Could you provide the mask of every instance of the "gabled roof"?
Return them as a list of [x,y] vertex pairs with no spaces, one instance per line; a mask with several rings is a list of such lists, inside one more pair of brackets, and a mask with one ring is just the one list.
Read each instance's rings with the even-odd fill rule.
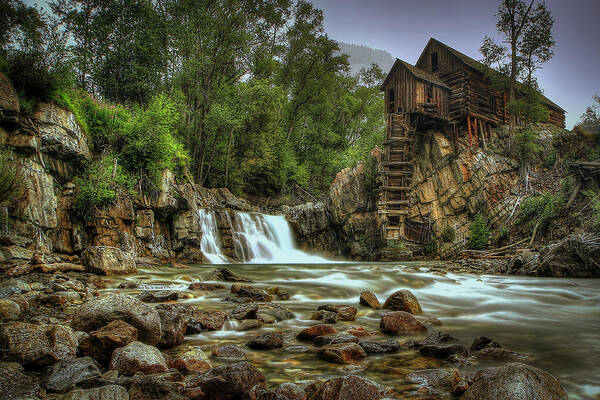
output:
[[[497,71],[472,58],[457,50],[447,45],[432,37],[429,40],[427,44],[423,50],[416,64],[418,65],[421,61],[425,54],[428,48],[432,43],[436,43],[447,50],[447,51],[455,56],[467,66],[471,68],[480,73],[484,74],[490,71],[498,72]],[[563,112],[567,112],[542,94],[541,94],[543,102],[551,107]],[[518,82],[518,85],[522,85],[522,83]]]
[[449,90],[451,90],[445,83],[438,78],[433,75],[397,58],[396,60],[382,84],[380,88],[384,90],[385,86],[393,74],[396,68],[400,66],[403,66],[416,77],[420,79],[431,83]]

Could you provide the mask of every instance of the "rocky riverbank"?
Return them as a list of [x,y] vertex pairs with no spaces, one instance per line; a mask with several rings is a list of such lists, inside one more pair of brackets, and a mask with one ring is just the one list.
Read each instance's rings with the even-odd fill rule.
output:
[[[374,293],[365,290],[350,304],[326,303],[299,315],[285,304],[292,295],[276,287],[267,287],[226,269],[216,269],[202,279],[195,279],[180,290],[160,290],[136,281],[107,279],[88,273],[76,272],[47,274],[33,273],[17,279],[4,279],[0,286],[0,342],[4,350],[0,364],[0,398],[92,399],[97,398],[126,399],[264,399],[297,400],[413,398],[445,399],[460,396],[464,399],[567,399],[566,392],[554,376],[527,364],[535,355],[518,353],[487,337],[473,337],[471,344],[463,343],[445,331],[442,320],[424,313],[418,299],[410,290],[399,289],[380,301]],[[266,376],[263,372],[271,352],[288,354],[290,359],[318,360],[325,365],[339,365],[343,373],[327,379],[313,379],[300,375],[296,381],[288,370]],[[368,359],[375,357],[382,366],[399,356],[412,360],[402,371],[386,372],[401,379],[402,385],[390,385],[362,376]],[[225,329],[239,331],[242,343],[228,344],[206,334]],[[220,298],[223,311],[213,309],[215,303],[181,301],[193,298]],[[291,329],[284,322],[296,318],[313,320],[303,328]],[[378,315],[378,330],[361,323],[367,315]],[[195,336],[204,337],[198,346],[188,338]],[[500,365],[492,368],[476,368],[490,362]]]

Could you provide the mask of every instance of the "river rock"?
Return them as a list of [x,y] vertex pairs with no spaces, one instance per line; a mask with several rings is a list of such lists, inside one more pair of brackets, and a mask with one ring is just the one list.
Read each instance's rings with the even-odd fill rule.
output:
[[493,360],[526,360],[531,357],[526,354],[522,354],[511,351],[492,339],[482,336],[483,337],[476,338],[470,348],[470,356],[480,359]]
[[168,369],[164,358],[158,349],[154,347],[140,342],[136,341],[128,344],[127,346],[116,349],[113,353],[109,365],[110,369],[114,369],[118,370],[120,374],[127,375],[133,375],[138,372],[142,372],[144,374],[148,374],[166,372]]
[[238,320],[251,319],[256,319],[258,309],[258,305],[251,303],[244,303],[235,307],[230,313],[232,317]]
[[320,348],[317,354],[319,358],[336,363],[342,364],[354,361],[358,361],[363,359],[367,356],[364,350],[357,343],[338,343],[336,344],[326,345]]
[[138,330],[134,327],[121,320],[115,320],[109,324],[95,331],[90,332],[90,334],[82,338],[79,342],[79,349],[81,354],[90,356],[103,364],[107,364],[114,350],[118,348],[123,347],[132,342],[137,341]]
[[129,394],[126,389],[118,385],[108,385],[89,389],[80,389],[74,390],[58,398],[58,400],[129,400],[130,398]]
[[226,268],[217,268],[213,273],[208,280],[226,281],[231,282],[251,282],[251,280],[241,277],[232,272]]
[[271,302],[273,298],[269,294],[262,290],[254,288],[248,287],[241,287],[237,294],[239,297],[252,299],[252,301],[261,302]]
[[475,375],[472,383],[461,399],[464,400],[511,400],[515,399],[524,400],[565,400],[569,397],[562,386],[555,377],[542,370],[520,363],[510,363],[500,367],[488,368],[478,371]]
[[381,308],[381,305],[375,294],[370,291],[361,291],[359,300],[360,304],[370,307],[377,310]]
[[227,318],[226,314],[220,311],[208,311],[202,310],[197,306],[188,304],[174,303],[167,303],[156,305],[156,310],[170,310],[182,314],[187,325],[186,334],[193,334],[201,332],[203,330],[217,330],[221,329],[224,323]]
[[264,386],[259,384],[255,386],[247,393],[246,398],[249,400],[289,400],[285,396],[278,393],[276,391],[265,389]]
[[217,290],[226,289],[225,285],[219,284],[209,283],[199,282],[195,282],[191,284],[190,284],[188,288],[188,290],[200,290],[213,291]]
[[151,345],[155,345],[161,340],[161,323],[160,316],[156,309],[130,296],[117,294],[112,294],[100,298],[91,300],[83,304],[76,310],[71,322],[71,326],[76,330],[81,330],[87,332],[100,328],[115,320],[120,320],[124,321],[138,329],[138,337],[140,341]]
[[261,320],[267,324],[267,320],[271,320],[274,322],[279,322],[294,318],[295,314],[282,304],[276,303],[264,303],[264,304],[258,304],[257,319]]
[[447,358],[454,354],[456,354],[464,356],[468,356],[468,352],[466,348],[459,344],[450,344],[446,345],[425,345],[420,347],[419,352],[423,355],[443,359]]
[[421,323],[410,313],[403,311],[396,311],[394,312],[390,312],[383,315],[380,321],[380,329],[383,333],[392,334],[409,334],[418,333],[426,331],[426,327]]
[[12,361],[16,361],[25,365],[33,365],[41,367],[49,366],[60,360],[71,360],[75,358],[78,344],[76,337],[73,331],[70,327],[61,325],[47,324],[38,325],[20,322],[11,322],[1,327],[0,334],[0,344],[4,352],[4,358]]
[[22,280],[18,279],[7,279],[0,282],[0,298],[6,298],[14,294],[20,294],[25,293],[31,291],[31,286]]
[[140,300],[147,303],[159,303],[169,301],[175,301],[179,299],[180,293],[172,291],[146,291],[140,294],[136,297]]
[[324,324],[318,324],[304,329],[297,335],[297,340],[304,340],[311,341],[318,336],[333,334],[337,334],[337,330],[333,326]]
[[379,400],[383,398],[383,389],[376,383],[368,379],[354,375],[350,375],[343,377],[339,377],[330,379],[324,382],[313,397],[314,400]]
[[457,369],[426,369],[411,372],[407,376],[408,380],[430,389],[434,391],[438,391],[450,393],[456,396],[464,392],[468,386],[464,380],[461,377]]
[[422,310],[420,305],[413,293],[408,290],[403,289],[395,292],[388,297],[383,306],[384,308],[399,311],[404,311],[414,315],[418,315],[422,314]]
[[5,399],[22,399],[38,396],[41,390],[41,387],[37,378],[24,373],[24,369],[23,366],[15,362],[0,362],[0,398]]
[[87,266],[90,272],[106,275],[121,275],[137,273],[137,270],[134,257],[130,254],[125,252],[118,248],[107,246],[89,246],[82,253],[82,263]]
[[251,330],[257,329],[263,326],[263,322],[257,319],[246,319],[241,321],[241,322],[237,328],[238,331],[242,331]]
[[436,345],[453,343],[457,343],[458,339],[454,338],[449,334],[444,332],[436,331],[427,336],[426,338],[420,341],[412,340],[405,343],[406,347],[411,348],[419,348],[423,346],[430,345]]
[[358,343],[363,349],[367,354],[386,353],[391,353],[398,352],[401,348],[399,344],[396,340],[391,340],[383,342],[377,342],[362,340],[361,339]]
[[346,343],[358,343],[359,339],[355,336],[343,333],[339,333],[333,334],[328,335],[318,336],[313,339],[313,343],[317,346],[322,346],[331,344]]
[[0,299],[0,319],[5,321],[16,320],[18,319],[21,312],[21,308],[18,303],[12,300],[8,299]]
[[338,314],[334,312],[323,310],[319,310],[317,311],[312,313],[311,318],[313,320],[320,320],[327,324],[334,324],[338,322]]
[[48,390],[56,392],[63,392],[74,389],[76,385],[79,385],[97,378],[101,375],[100,370],[92,358],[88,357],[83,357],[72,360],[66,360],[60,361],[52,366],[48,371],[47,386]]
[[276,332],[272,333],[268,333],[260,335],[255,338],[246,344],[249,348],[261,350],[268,350],[275,349],[283,347],[283,334],[280,332]]
[[327,305],[322,305],[318,307],[318,311],[325,311],[334,312],[338,315],[338,320],[345,321],[354,321],[356,317],[357,311],[356,307],[347,305],[335,305],[325,304]]
[[288,400],[307,400],[307,393],[299,386],[295,384],[290,382],[286,382],[278,386],[275,392],[283,396]]
[[255,385],[265,386],[265,377],[259,369],[247,362],[241,362],[233,364],[216,367],[197,376],[188,383],[188,387],[196,387],[202,390],[206,399],[217,400],[235,400],[244,399],[244,397]]
[[219,347],[212,352],[212,356],[218,358],[233,361],[240,361],[246,359],[246,353],[238,347],[234,345],[225,345]]
[[161,338],[159,344],[160,347],[167,348],[176,346],[182,343],[187,329],[187,323],[182,314],[175,311],[161,309],[157,309],[161,322]]
[[212,368],[212,365],[208,357],[201,349],[197,348],[191,348],[170,362],[169,365],[170,367],[175,368],[182,372],[203,372],[208,370]]

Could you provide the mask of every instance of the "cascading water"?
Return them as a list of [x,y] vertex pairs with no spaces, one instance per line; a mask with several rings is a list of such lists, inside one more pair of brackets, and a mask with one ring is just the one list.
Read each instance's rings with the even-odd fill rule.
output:
[[218,230],[216,218],[214,212],[203,209],[198,209],[198,217],[202,232],[202,237],[200,245],[200,249],[205,257],[213,264],[221,264],[230,262],[222,252],[222,248]]
[[235,212],[230,220],[236,254],[244,263],[284,263],[288,264],[309,263],[321,263],[329,261],[321,257],[311,255],[297,249],[291,228],[284,216],[269,215],[253,213]]

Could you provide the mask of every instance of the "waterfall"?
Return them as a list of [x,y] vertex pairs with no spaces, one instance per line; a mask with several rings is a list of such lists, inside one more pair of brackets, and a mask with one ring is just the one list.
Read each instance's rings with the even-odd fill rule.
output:
[[246,263],[323,263],[329,261],[321,257],[311,255],[297,249],[291,228],[284,216],[269,215],[243,212],[235,212],[230,220],[233,240],[237,257]]
[[230,262],[222,252],[222,248],[216,219],[214,212],[203,209],[198,209],[198,217],[202,232],[202,236],[200,245],[200,249],[205,257],[213,264],[221,264]]

